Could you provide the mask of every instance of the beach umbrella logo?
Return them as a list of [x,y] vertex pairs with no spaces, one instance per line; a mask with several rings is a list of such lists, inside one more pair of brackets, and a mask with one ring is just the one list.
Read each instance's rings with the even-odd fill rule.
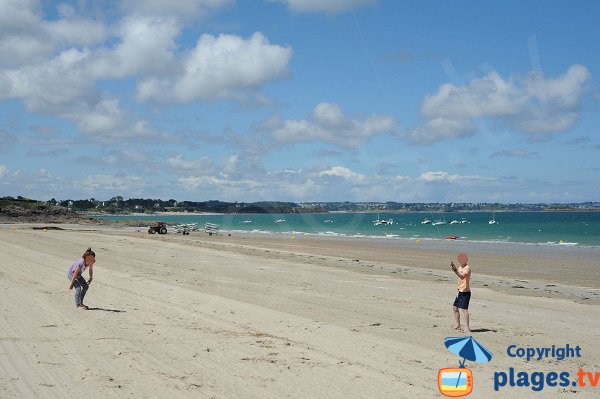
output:
[[471,370],[465,367],[466,360],[477,362],[490,362],[493,356],[491,352],[478,342],[471,336],[466,337],[450,337],[446,338],[444,343],[447,349],[454,354],[463,359],[459,361],[459,366],[455,368],[444,368],[439,370],[438,375],[438,388],[443,395],[451,397],[457,397],[469,395],[473,389],[473,375]]

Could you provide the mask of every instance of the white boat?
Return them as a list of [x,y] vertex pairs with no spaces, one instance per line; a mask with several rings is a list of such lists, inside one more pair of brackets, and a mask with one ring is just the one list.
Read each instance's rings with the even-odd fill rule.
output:
[[448,223],[444,221],[434,221],[432,224],[432,226],[444,225]]
[[379,218],[379,213],[378,216],[376,220],[373,220],[373,224],[376,225],[391,225],[394,223],[393,219],[383,220]]
[[460,221],[461,224],[465,224],[470,223],[470,222],[464,219]]
[[187,224],[179,224],[170,229],[175,233],[181,233],[184,235],[189,235],[190,232],[194,231],[198,231],[198,227],[196,223],[191,223]]
[[245,220],[241,222],[244,224],[252,223],[252,221],[250,220]]
[[278,219],[274,222],[277,223],[283,223],[287,221],[284,219]]
[[462,223],[457,220],[453,220],[450,222],[448,223],[452,225],[454,224],[458,224]]
[[495,213],[494,211],[492,219],[488,222],[491,226],[492,225],[497,223],[495,219]]
[[431,224],[431,221],[429,219],[425,219],[420,223],[423,224]]
[[333,220],[328,219],[323,222],[324,223],[333,223]]

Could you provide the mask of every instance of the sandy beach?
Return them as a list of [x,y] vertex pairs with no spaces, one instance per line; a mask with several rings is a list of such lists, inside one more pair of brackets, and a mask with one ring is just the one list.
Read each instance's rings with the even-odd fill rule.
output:
[[[150,235],[136,229],[69,225],[60,230],[34,230],[28,225],[0,226],[0,313],[0,398],[40,397],[45,398],[86,396],[104,398],[192,398],[440,398],[436,375],[441,368],[458,366],[459,358],[444,347],[445,337],[464,335],[453,331],[451,306],[456,289],[456,278],[447,265],[461,250],[471,255],[473,297],[470,310],[473,336],[495,355],[490,363],[466,362],[474,377],[473,398],[598,398],[599,386],[545,386],[538,393],[528,386],[506,386],[494,391],[494,374],[503,372],[550,373],[570,372],[570,380],[576,381],[578,369],[600,373],[600,263],[597,249],[485,245],[455,242],[412,242],[326,237],[236,234],[210,237],[200,232],[189,235]],[[93,281],[85,301],[91,311],[76,310],[66,275],[67,268],[90,245],[98,254]],[[508,357],[507,347],[562,347],[579,345],[581,357],[531,359]]]

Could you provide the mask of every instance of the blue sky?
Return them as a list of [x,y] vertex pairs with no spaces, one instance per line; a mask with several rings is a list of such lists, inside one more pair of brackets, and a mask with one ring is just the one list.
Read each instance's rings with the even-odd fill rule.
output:
[[586,0],[575,3],[552,1],[434,1],[408,2],[377,0],[162,0],[86,1],[0,0],[0,195],[22,195],[40,199],[138,197],[189,200],[259,201],[264,200],[314,201],[501,202],[578,202],[600,200],[599,75],[600,3]]

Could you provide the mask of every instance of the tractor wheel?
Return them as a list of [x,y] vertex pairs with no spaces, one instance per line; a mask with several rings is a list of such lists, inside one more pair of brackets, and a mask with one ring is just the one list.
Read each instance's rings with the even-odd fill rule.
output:
[[164,227],[162,227],[159,232],[161,234],[165,234],[167,233],[167,229]]
[[148,231],[149,234],[155,234],[155,230],[153,228],[149,228]]

